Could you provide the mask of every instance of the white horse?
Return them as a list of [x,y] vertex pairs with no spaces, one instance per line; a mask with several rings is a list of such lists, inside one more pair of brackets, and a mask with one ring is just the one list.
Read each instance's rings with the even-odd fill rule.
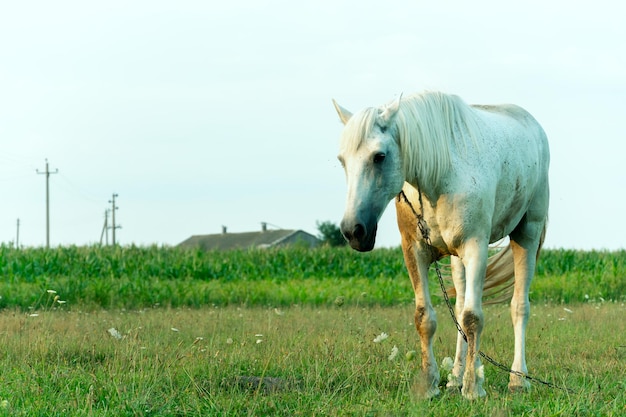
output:
[[[506,236],[510,238],[508,253],[513,253],[514,285],[511,308],[515,340],[509,387],[512,391],[529,388],[529,381],[515,373],[526,374],[525,335],[530,308],[528,294],[547,223],[549,196],[548,176],[549,150],[546,135],[536,120],[526,111],[515,105],[469,106],[456,96],[433,92],[429,92],[395,100],[386,106],[365,109],[353,115],[333,101],[344,127],[340,142],[339,160],[344,168],[347,180],[347,201],[341,229],[353,249],[369,252],[374,246],[377,224],[387,204],[403,190],[416,211],[422,214],[430,233],[429,244],[423,237],[408,203],[398,198],[396,205],[405,261],[415,292],[415,324],[421,340],[422,365],[426,398],[439,394],[439,372],[432,348],[433,337],[436,329],[436,318],[428,290],[428,271],[430,264],[440,257],[452,256],[453,279],[456,292],[456,310],[460,325],[467,337],[467,344],[459,335],[454,365],[447,387],[459,389],[468,400],[485,396],[479,352],[480,338],[484,323],[482,301],[488,266],[488,245]],[[500,261],[511,258],[503,256]]]

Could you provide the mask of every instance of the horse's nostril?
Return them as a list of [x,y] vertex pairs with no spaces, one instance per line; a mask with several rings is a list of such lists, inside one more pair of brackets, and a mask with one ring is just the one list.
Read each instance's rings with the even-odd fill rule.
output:
[[363,224],[358,223],[352,227],[342,227],[342,232],[347,241],[353,241],[355,240],[358,241],[362,239],[366,236],[366,230]]
[[356,224],[354,227],[352,234],[354,238],[360,240],[364,238],[366,233],[366,231],[365,227],[361,224]]

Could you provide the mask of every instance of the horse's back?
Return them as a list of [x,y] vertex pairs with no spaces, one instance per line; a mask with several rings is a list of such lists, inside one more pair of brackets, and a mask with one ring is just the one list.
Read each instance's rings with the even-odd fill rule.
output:
[[[511,104],[504,104],[500,105],[471,105],[476,111],[477,116],[483,123],[482,145],[492,150],[497,154],[497,158],[505,160],[509,163],[518,159],[520,164],[538,164],[534,169],[547,173],[549,162],[549,147],[546,133],[536,119],[527,111],[519,106]],[[480,153],[490,153],[489,149],[481,149]]]
[[538,123],[534,117],[526,110],[522,107],[514,104],[510,104],[506,104],[492,105],[487,105],[477,104],[471,105],[472,108],[486,112],[500,115],[508,117],[515,120],[519,122],[529,123],[538,125]]
[[534,136],[537,140],[541,141],[543,146],[547,147],[547,137],[542,127],[532,114],[520,106],[512,104],[502,104],[498,105],[472,105],[471,107],[476,110],[480,118],[494,120],[500,119],[503,124],[518,125],[525,135]]

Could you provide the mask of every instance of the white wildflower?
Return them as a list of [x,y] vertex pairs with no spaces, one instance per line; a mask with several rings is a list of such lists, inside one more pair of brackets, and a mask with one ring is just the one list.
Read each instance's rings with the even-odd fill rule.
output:
[[256,344],[259,344],[263,342],[263,340],[261,339],[257,339],[256,342]]
[[574,312],[572,310],[568,308],[564,308],[564,311],[571,314],[572,313]]
[[379,343],[387,339],[389,336],[387,333],[383,332],[382,333],[375,337],[373,340],[374,343]]
[[174,327],[173,328],[172,326],[171,331],[175,332],[179,332],[179,329]]
[[394,345],[388,358],[389,361],[394,361],[396,358],[399,352],[398,346]]
[[47,291],[48,294],[57,294],[57,292],[55,290],[49,289]]
[[37,313],[33,313],[28,316],[30,317],[37,317],[40,315]]
[[440,367],[440,369],[446,372],[451,372],[453,368],[454,363],[452,358],[448,357],[445,357],[442,361]]
[[122,335],[118,330],[114,328],[111,328],[107,330],[110,335],[116,339],[120,340],[123,336]]

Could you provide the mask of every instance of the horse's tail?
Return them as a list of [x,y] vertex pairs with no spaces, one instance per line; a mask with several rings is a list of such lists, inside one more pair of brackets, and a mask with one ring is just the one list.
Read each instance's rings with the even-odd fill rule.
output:
[[485,279],[483,296],[484,304],[495,304],[505,302],[511,299],[515,280],[514,273],[514,263],[512,250],[509,243],[503,249],[488,258],[486,275]]
[[[483,304],[494,304],[508,301],[511,297],[514,284],[514,265],[512,251],[509,243],[497,252],[489,257],[487,261],[487,267],[485,280],[483,290]],[[454,287],[445,289],[450,297],[456,297],[456,291]]]
[[[486,274],[484,285],[483,300],[483,304],[495,304],[505,302],[510,300],[512,296],[515,279],[514,274],[514,263],[512,250],[510,244],[508,244],[499,251],[488,258]],[[537,251],[536,258],[538,260],[545,238],[547,227],[547,219],[540,237],[539,247]],[[456,292],[454,288],[450,288],[447,293],[452,297],[456,296]]]

